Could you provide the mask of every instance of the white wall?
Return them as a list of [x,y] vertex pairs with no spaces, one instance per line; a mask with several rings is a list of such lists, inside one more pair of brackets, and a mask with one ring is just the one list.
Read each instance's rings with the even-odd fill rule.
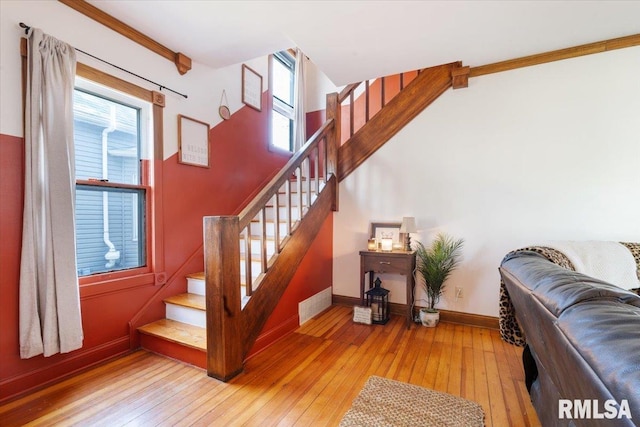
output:
[[[16,136],[23,136],[20,86],[21,76],[19,40],[25,33],[18,25],[21,21],[33,27],[38,27],[46,33],[71,45],[179,92],[189,95],[187,99],[164,90],[166,105],[164,115],[164,155],[165,159],[177,152],[177,115],[182,114],[208,123],[213,127],[221,121],[218,111],[223,90],[225,90],[231,112],[235,112],[243,106],[241,102],[241,63],[221,69],[214,69],[193,61],[191,70],[181,76],[173,63],[57,1],[23,1],[1,0],[0,5],[0,107],[0,133]],[[79,52],[77,60],[150,90],[159,90],[156,86],[93,59]],[[245,62],[263,76],[263,91],[268,89],[268,62],[266,56]]]
[[306,70],[305,76],[306,88],[305,108],[307,112],[322,110],[326,110],[326,94],[336,92],[337,88],[319,68],[310,60],[306,60],[305,64]]
[[[463,263],[447,283],[448,289],[439,306],[444,309],[494,316],[498,314],[499,265],[503,256],[512,249],[549,240],[586,240],[591,239],[640,241],[640,47],[625,49],[470,79],[469,88],[448,91],[347,178],[340,186],[340,209],[334,219],[334,294],[359,297],[359,250],[365,249],[369,222],[374,221],[401,221],[402,216],[415,216],[420,232],[413,237],[428,244],[437,231],[466,239]],[[405,299],[402,277],[383,277],[383,286],[391,290],[390,301],[403,303]],[[453,289],[463,287],[464,297],[455,302]],[[417,298],[424,298],[421,289]]]
[[[182,114],[207,123],[213,127],[222,121],[218,113],[223,89],[232,114],[243,107],[241,100],[241,63],[216,70],[192,60],[192,69],[181,76],[172,62],[164,58],[57,1],[24,0],[1,0],[0,5],[0,105],[0,133],[16,136],[23,136],[20,84],[21,76],[19,41],[25,31],[18,26],[23,22],[71,45],[181,93],[188,95],[187,99],[165,90],[164,139],[164,159],[178,152],[177,131],[177,115]],[[308,60],[307,87],[308,111],[324,109],[327,78],[312,62]],[[156,86],[93,59],[79,52],[77,60],[150,90],[159,90]],[[268,56],[243,62],[263,76],[263,91],[268,90]]]

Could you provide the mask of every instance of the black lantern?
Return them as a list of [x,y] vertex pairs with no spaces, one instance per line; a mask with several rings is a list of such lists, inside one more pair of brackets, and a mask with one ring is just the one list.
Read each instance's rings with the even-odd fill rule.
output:
[[389,306],[388,295],[390,291],[381,287],[381,279],[377,277],[374,283],[374,287],[365,292],[366,296],[366,305],[372,309],[372,324],[386,324],[389,319]]

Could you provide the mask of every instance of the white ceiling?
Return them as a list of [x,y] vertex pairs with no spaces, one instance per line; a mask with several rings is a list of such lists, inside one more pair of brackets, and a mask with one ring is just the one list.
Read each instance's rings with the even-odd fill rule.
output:
[[216,68],[239,63],[297,45],[337,85],[460,60],[466,65],[475,66],[602,40],[640,33],[640,1],[364,1],[306,1],[126,0],[88,0],[94,5],[175,51],[184,53],[194,61]]

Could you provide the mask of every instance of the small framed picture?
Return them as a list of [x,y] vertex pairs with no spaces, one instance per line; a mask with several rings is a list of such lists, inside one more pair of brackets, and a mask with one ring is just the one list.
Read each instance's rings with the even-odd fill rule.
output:
[[196,120],[182,115],[178,115],[178,162],[184,164],[208,168],[210,166],[209,159],[209,133],[210,127],[208,123]]
[[262,92],[262,76],[248,66],[244,64],[242,66],[242,102],[248,106],[257,110],[257,111],[261,111]]
[[366,324],[371,325],[372,323],[372,307],[364,307],[354,306],[353,318],[353,322]]
[[[370,239],[375,239],[378,245],[381,249],[386,251],[393,250],[401,250],[404,242],[404,233],[400,233],[401,223],[393,223],[383,222],[385,223],[372,222],[370,225]],[[383,248],[381,244],[384,238],[385,244],[388,245],[390,238],[391,249],[387,246]]]

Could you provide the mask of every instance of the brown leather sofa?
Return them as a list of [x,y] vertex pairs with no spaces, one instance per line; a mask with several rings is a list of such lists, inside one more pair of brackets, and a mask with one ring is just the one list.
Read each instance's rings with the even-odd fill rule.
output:
[[516,319],[525,335],[526,345],[523,354],[526,381],[532,402],[543,426],[640,426],[640,297],[630,292],[594,278],[557,266],[538,253],[524,251],[508,255],[501,264],[500,273],[514,307]]

